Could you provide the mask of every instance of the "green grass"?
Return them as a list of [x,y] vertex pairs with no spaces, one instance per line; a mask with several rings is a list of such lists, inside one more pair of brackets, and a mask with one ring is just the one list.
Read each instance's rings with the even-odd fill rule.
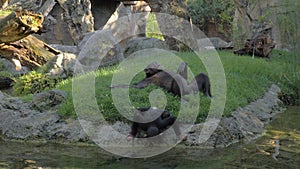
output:
[[156,38],[164,41],[164,39],[160,30],[159,25],[156,19],[156,15],[152,13],[150,13],[147,21],[146,28],[146,37],[152,38]]
[[[278,84],[282,89],[284,94],[293,98],[299,98],[299,87],[296,86],[299,84],[299,59],[295,53],[290,53],[274,50],[270,61],[260,58],[253,58],[246,56],[238,56],[226,51],[220,51],[219,54],[224,67],[227,85],[227,93],[225,110],[223,115],[228,116],[233,110],[246,105],[250,102],[260,98],[273,83]],[[118,120],[124,120],[124,116],[120,115],[113,102],[110,89],[109,88],[113,75],[122,70],[117,69],[118,64],[94,72],[93,76],[95,76],[95,94],[99,110],[103,114],[105,119],[112,122]],[[159,88],[152,85],[144,89],[130,89],[129,94],[132,104],[135,108],[140,107],[145,107],[150,106],[149,97],[150,92]],[[72,92],[72,80],[71,79],[61,82],[56,88],[65,91],[69,94],[68,100],[61,106],[59,113],[66,117],[75,117],[76,115],[73,107]],[[179,53],[180,58],[186,62],[194,74],[202,72],[207,72],[200,60],[192,53]],[[174,97],[172,94],[165,92],[167,100],[167,103],[157,103],[158,107],[166,105],[166,109],[176,114],[177,114],[180,108],[180,102],[178,97]],[[210,99],[205,97],[200,93],[200,107],[197,121],[199,122],[205,119],[209,110],[210,104]],[[132,83],[136,82],[144,78],[143,72],[136,74],[131,82]],[[75,77],[85,81],[89,75],[81,75],[83,76]],[[164,58],[158,62],[170,61],[170,58]],[[213,96],[219,91],[213,91]],[[112,89],[115,90],[125,90],[123,89]],[[129,67],[135,67],[133,65]],[[88,114],[92,112],[87,112]]]

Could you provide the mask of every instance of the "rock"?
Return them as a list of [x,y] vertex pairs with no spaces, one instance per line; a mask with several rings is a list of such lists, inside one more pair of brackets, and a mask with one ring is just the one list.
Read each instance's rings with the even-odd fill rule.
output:
[[[198,39],[197,41],[199,45],[203,48],[210,49],[208,48],[219,49],[229,49],[233,48],[231,43],[227,43],[227,42],[218,37],[212,37],[214,38],[210,38]],[[212,45],[214,46],[211,46]]]
[[51,109],[65,101],[67,97],[66,93],[62,91],[58,90],[51,90],[48,92],[43,92],[35,94],[32,101],[33,104],[39,111],[44,112],[47,110]]
[[94,19],[94,26],[95,30],[101,30],[115,11],[117,7],[120,3],[119,1],[104,1],[94,0],[90,0],[92,5],[92,12]]
[[[45,110],[53,106],[60,104],[65,98],[65,93],[58,91],[51,91],[49,92],[45,92],[34,96],[34,103],[27,103],[18,98],[12,97],[4,93],[0,92],[0,135],[2,135],[4,139],[13,140],[29,140],[33,141],[36,139],[41,141],[54,142],[82,142],[80,141],[88,142],[89,139],[83,130],[78,120],[67,121],[63,119],[58,115],[57,110],[53,107],[49,111]],[[31,104],[35,104],[35,106],[44,106],[39,108],[43,111],[33,109]]]
[[24,74],[28,72],[30,70],[25,66],[21,66],[21,68],[17,67],[15,64],[8,60],[3,58],[0,58],[0,71],[4,71],[10,73],[8,74],[17,75]]
[[49,74],[52,76],[57,76],[61,78],[65,79],[69,77],[72,77],[74,73],[74,68],[77,58],[78,57],[74,54],[70,53],[63,53],[59,54],[55,57],[48,63],[47,62],[47,67],[49,67]]
[[166,44],[162,41],[158,39],[154,38],[138,37],[139,38],[135,38],[129,41],[127,46],[125,47],[124,56],[126,58],[130,55],[137,51],[150,48],[156,48],[168,50],[168,48]]
[[[296,45],[292,45],[290,38],[286,38],[291,34],[297,34],[295,31],[300,27],[294,26],[295,29],[288,32],[286,30],[286,26],[282,26],[282,22],[287,22],[288,19],[290,23],[295,22],[290,20],[295,15],[288,15],[294,12],[297,8],[294,2],[290,1],[285,2],[285,1],[274,0],[266,1],[252,1],[238,0],[234,0],[235,5],[236,9],[233,24],[233,29],[237,31],[233,34],[234,36],[234,47],[239,48],[245,47],[243,45],[247,39],[251,38],[255,33],[260,31],[260,29],[264,23],[270,23],[272,26],[270,37],[274,40],[276,44],[276,48],[287,48],[291,49]],[[294,40],[300,39],[296,35]],[[288,5],[291,8],[287,8]]]
[[119,45],[116,39],[113,35],[110,30],[98,30],[98,31],[91,33],[87,34],[80,43],[79,46],[80,51],[79,55],[78,60],[81,64],[89,67],[94,69],[105,66],[112,65],[124,59],[123,54]]
[[231,115],[234,117],[234,121],[231,121],[236,123],[239,130],[242,132],[243,136],[247,138],[247,139],[252,137],[252,138],[257,136],[258,134],[262,134],[262,133],[264,129],[264,123],[257,118],[257,116],[255,116],[255,114],[247,112],[235,112]]
[[272,85],[262,98],[257,100],[242,108],[235,110],[230,117],[223,117],[220,122],[216,129],[212,134],[208,140],[203,143],[199,142],[199,137],[202,129],[203,123],[197,124],[193,127],[193,133],[188,134],[188,138],[185,144],[191,146],[199,146],[209,148],[221,147],[225,147],[236,142],[243,140],[248,141],[256,138],[261,135],[264,131],[264,125],[269,123],[274,116],[275,115],[280,112],[283,112],[284,108],[282,107],[281,102],[278,98],[278,94],[281,92],[279,87],[275,85]]
[[14,80],[8,77],[1,77],[0,75],[0,90],[4,89],[8,89],[8,88],[12,87]]
[[[121,142],[128,142],[117,133],[111,132],[106,132],[107,130],[101,134],[99,134],[100,129],[109,129],[110,127],[97,121],[92,122],[81,120],[67,120],[61,118],[57,113],[57,106],[67,98],[64,92],[51,90],[53,91],[40,93],[35,95],[31,103],[27,103],[18,98],[5,94],[0,91],[0,131],[4,139],[12,139],[31,140],[36,139],[53,142],[86,142],[91,143],[91,139],[84,131],[81,126],[82,124],[86,128],[97,126],[96,128],[91,128],[93,140],[105,142],[109,145]],[[284,110],[281,106],[280,102],[277,97],[280,92],[280,88],[273,84],[271,87],[262,98],[242,108],[240,108],[233,112],[231,117],[223,117],[214,132],[206,142],[199,142],[199,137],[204,124],[202,123],[194,125],[187,137],[187,139],[184,143],[189,146],[196,146],[209,148],[224,147],[242,140],[248,141],[258,137],[264,130],[263,126],[271,120],[265,120],[264,114],[268,114],[273,117],[278,113]],[[125,135],[130,131],[130,127],[128,124],[121,122],[117,122],[112,125],[113,129]],[[210,121],[217,126],[218,119]],[[114,143],[108,138],[116,138]],[[256,106],[263,107],[259,109],[255,109]],[[38,110],[32,108],[32,106],[38,108]]]
[[79,50],[78,52],[78,47],[76,46],[61,45],[59,44],[51,44],[50,46],[56,49],[65,53],[66,53],[78,54]]
[[110,30],[117,40],[122,50],[121,52],[123,53],[125,48],[128,44],[128,41],[133,38],[138,37],[145,37],[146,31],[146,22],[150,12],[146,12],[132,13],[132,6],[128,5],[123,5],[125,4],[121,3],[120,4],[104,26],[103,25],[103,30]]
[[151,12],[151,8],[148,3],[147,3],[144,1],[134,1],[137,3],[132,6],[132,11],[133,13],[142,12]]
[[79,42],[77,47],[80,52],[85,46],[88,41],[95,33],[96,32],[89,32],[85,34],[84,33],[82,40]]
[[63,21],[68,24],[68,29],[73,39],[75,44],[77,44],[82,38],[83,34],[85,33],[94,31],[94,24],[93,17],[91,9],[91,4],[90,0],[80,0],[82,1],[74,0],[67,0],[69,1],[63,0],[57,0],[58,3],[64,11],[64,15],[62,15]]
[[2,93],[0,90],[0,110],[8,109],[13,110],[19,110],[21,108],[22,102],[21,100],[10,96],[8,94]]

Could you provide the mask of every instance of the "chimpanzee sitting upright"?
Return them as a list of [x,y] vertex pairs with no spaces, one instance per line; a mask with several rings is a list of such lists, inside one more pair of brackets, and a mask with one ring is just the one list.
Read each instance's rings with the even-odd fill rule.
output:
[[[175,133],[180,139],[185,140],[185,136],[182,136],[180,130],[179,126],[175,123],[174,122],[176,121],[176,117],[172,116],[169,112],[165,111],[155,119],[149,122],[154,113],[154,116],[158,114],[156,113],[161,111],[154,108],[139,108],[137,112],[135,114],[133,119],[134,121],[131,127],[131,130],[127,138],[128,141],[132,140],[135,137],[152,137],[158,135],[172,125],[173,128]],[[139,136],[138,133],[141,129],[146,135],[147,136]]]

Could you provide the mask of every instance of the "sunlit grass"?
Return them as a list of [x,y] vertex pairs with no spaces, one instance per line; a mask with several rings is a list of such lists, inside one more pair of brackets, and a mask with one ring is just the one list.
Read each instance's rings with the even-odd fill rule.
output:
[[164,41],[164,39],[160,30],[159,25],[156,18],[155,14],[151,13],[150,13],[147,21],[146,28],[146,37],[156,38]]
[[[289,88],[290,83],[286,83],[285,79],[281,77],[283,73],[289,76],[286,77],[292,78],[289,67],[293,67],[293,71],[300,68],[287,61],[290,56],[289,53],[277,54],[281,51],[274,51],[272,54],[271,61],[267,61],[266,59],[249,57],[245,56],[238,56],[226,51],[221,51],[219,54],[224,67],[227,85],[227,91],[226,104],[224,114],[226,116],[230,115],[233,110],[246,105],[250,102],[260,98],[273,83],[277,84],[282,88],[284,93],[292,93],[294,89]],[[95,81],[95,86],[96,98],[99,110],[108,121],[125,120],[116,108],[112,99],[110,86],[112,82],[113,75],[121,71],[116,64],[115,66],[104,68],[95,72],[94,71]],[[152,85],[143,89],[129,88],[129,94],[130,100],[135,108],[140,107],[147,107],[151,105],[149,101],[149,95],[153,90],[160,89],[159,87]],[[57,88],[67,92],[69,96],[67,101],[61,106],[60,113],[64,116],[76,116],[73,106],[72,99],[72,80],[68,79],[60,83]],[[206,72],[205,68],[198,57],[192,53],[178,53],[179,57],[186,62],[193,73],[197,74],[201,72]],[[170,111],[177,115],[180,108],[180,99],[169,93],[165,92],[167,100],[166,110]],[[210,99],[200,93],[200,107],[198,117],[198,121],[202,121],[206,118],[210,105]],[[131,84],[139,81],[144,78],[144,74],[141,69],[141,72],[136,74],[132,79]],[[170,58],[161,56],[160,64],[161,63],[169,62]],[[131,62],[132,65],[128,66],[128,68],[138,66],[139,62]],[[86,75],[82,75],[75,78],[80,78],[84,79]],[[292,80],[291,84],[297,80],[297,76]],[[217,93],[219,91],[213,91],[213,95]],[[111,89],[114,90],[123,90],[121,89]],[[121,69],[128,69],[124,67]],[[171,70],[175,72],[177,70]]]

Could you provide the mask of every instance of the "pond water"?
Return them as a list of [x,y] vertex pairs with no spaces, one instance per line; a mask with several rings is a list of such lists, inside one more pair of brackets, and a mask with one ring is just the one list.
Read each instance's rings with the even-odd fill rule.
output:
[[147,169],[175,169],[210,168],[214,169],[223,168],[280,168],[284,169],[291,168],[300,168],[300,107],[289,107],[287,111],[277,116],[267,128],[266,134],[258,139],[249,143],[235,144],[227,148],[215,149],[201,149],[194,147],[187,148],[180,145],[173,149],[161,155],[145,159],[135,159],[121,158],[110,154],[97,147],[87,146],[55,145],[57,144],[33,144],[13,142],[0,142],[0,169],[4,168],[21,169],[41,168],[54,169],[84,169],[93,168],[122,169],[126,168]]

